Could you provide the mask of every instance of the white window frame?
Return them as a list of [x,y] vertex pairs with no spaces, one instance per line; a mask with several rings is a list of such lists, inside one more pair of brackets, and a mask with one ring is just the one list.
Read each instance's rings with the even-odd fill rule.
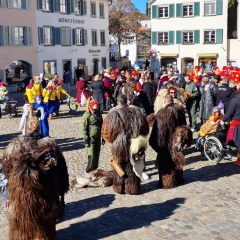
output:
[[[204,16],[215,16],[216,14],[216,1],[205,1],[204,4]],[[212,3],[214,3],[215,4],[214,13],[206,14],[205,8],[205,4],[211,4]],[[211,12],[210,9],[210,5],[209,6],[209,12]]]
[[[158,8],[158,18],[159,18],[163,19],[166,18],[164,19],[169,18],[169,5],[159,5]],[[161,17],[160,16],[160,8],[167,8],[168,10],[168,16],[166,16],[166,13],[165,10],[163,15],[165,16]]]
[[[104,3],[99,3],[99,18],[104,18],[105,16],[105,9],[104,11],[105,7],[104,9]],[[101,9],[102,7],[102,11]]]
[[[14,29],[14,45],[19,46],[25,45],[25,38],[24,33],[25,35],[25,30],[24,28],[26,27],[20,26],[15,26]],[[22,30],[22,40],[19,38],[21,38],[20,33],[20,27]],[[18,31],[17,37],[16,34],[16,29],[18,29],[17,33]]]
[[[52,27],[44,26],[43,29],[43,44],[46,45],[53,45],[53,29]],[[47,38],[46,36],[46,31],[50,31],[48,32],[49,36]]]
[[42,10],[46,11],[50,11],[50,0],[42,0]]
[[[101,46],[105,46],[106,44],[106,37],[105,30],[100,30],[100,38]],[[104,33],[104,44],[102,41],[102,33]]]
[[[216,42],[216,29],[205,29],[204,32],[204,44],[215,44]],[[207,42],[205,39],[205,32],[210,32],[208,33],[213,32],[214,32],[215,37],[214,38],[214,42],[211,42],[211,38],[209,34],[209,38]]]
[[[158,41],[158,45],[164,45],[169,44],[169,32],[168,31],[164,31],[162,32],[158,32]],[[163,39],[161,44],[160,41],[160,36],[159,35],[162,34],[163,34],[162,39]],[[167,35],[167,40],[166,37],[166,33]]]
[[83,28],[76,28],[76,45],[80,45],[79,46],[83,45],[83,40],[84,36],[81,34],[84,34]]
[[82,2],[81,4],[82,0],[75,0],[75,14],[79,15],[83,15],[81,14],[83,9],[82,8],[82,4],[81,6]]
[[[96,2],[91,1],[90,3],[91,9],[91,17],[96,17]],[[94,9],[94,13],[92,10]],[[93,4],[94,8],[92,7]]]
[[21,9],[23,6],[23,0],[13,0],[13,8],[17,8]]
[[[194,4],[192,3],[184,3],[182,6],[182,11],[183,17],[193,17],[194,15]],[[187,11],[187,15],[184,15],[184,7],[188,7]],[[188,14],[190,13],[190,6],[192,6],[192,15]]]
[[[91,31],[92,43],[93,46],[97,46],[98,45],[97,40],[97,30],[96,29],[92,29]],[[95,40],[96,40],[94,43],[94,37],[93,33],[95,33]]]
[[[182,39],[183,37],[182,42],[184,44],[194,44],[194,31],[190,30],[184,30],[182,33]],[[184,41],[184,34],[188,34],[187,38],[187,42]],[[192,34],[192,42],[190,42],[190,34]]]
[[67,13],[67,0],[59,0],[60,8],[60,12],[63,13]]

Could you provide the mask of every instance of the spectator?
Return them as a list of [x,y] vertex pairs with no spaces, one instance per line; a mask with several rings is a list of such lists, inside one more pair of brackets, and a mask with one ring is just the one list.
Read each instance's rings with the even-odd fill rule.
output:
[[178,95],[177,91],[178,92],[177,88],[176,88],[172,86],[171,86],[168,88],[167,95],[172,96],[173,100],[173,103],[181,105],[183,105],[182,101],[178,99]]
[[66,71],[68,72],[64,72],[63,81],[64,89],[69,93],[70,93],[70,89],[71,77],[70,71]]

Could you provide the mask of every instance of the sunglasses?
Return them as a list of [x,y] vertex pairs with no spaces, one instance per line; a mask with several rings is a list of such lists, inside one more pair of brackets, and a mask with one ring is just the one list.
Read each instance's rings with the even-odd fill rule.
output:
[[176,92],[170,92],[170,94],[176,94]]

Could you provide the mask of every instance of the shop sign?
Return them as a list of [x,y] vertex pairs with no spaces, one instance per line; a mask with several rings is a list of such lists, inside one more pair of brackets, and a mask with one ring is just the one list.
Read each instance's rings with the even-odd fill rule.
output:
[[64,18],[59,18],[59,22],[63,23],[67,23],[80,24],[84,24],[85,22],[85,20],[70,19]]
[[89,53],[100,53],[101,51],[101,49],[93,50],[95,49],[89,49]]

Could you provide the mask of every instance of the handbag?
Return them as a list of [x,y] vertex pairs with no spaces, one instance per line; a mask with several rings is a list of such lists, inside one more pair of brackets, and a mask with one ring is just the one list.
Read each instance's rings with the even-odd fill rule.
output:
[[4,175],[2,178],[1,176],[0,183],[0,196],[1,196],[5,199],[9,200],[9,193],[7,189],[7,185],[8,181]]

